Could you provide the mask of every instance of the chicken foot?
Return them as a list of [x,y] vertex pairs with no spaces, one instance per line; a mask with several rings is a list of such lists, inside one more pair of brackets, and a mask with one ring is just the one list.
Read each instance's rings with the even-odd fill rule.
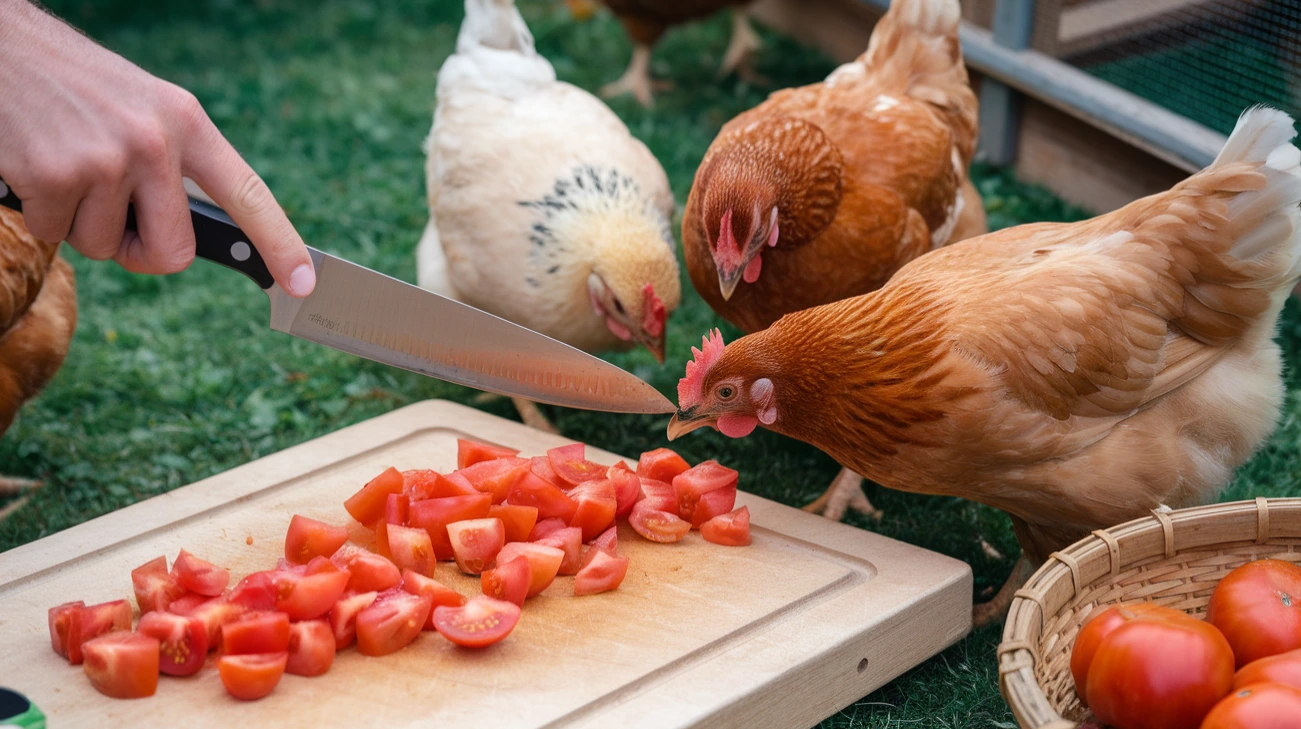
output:
[[8,496],[28,492],[20,498],[0,508],[0,522],[27,503],[32,496],[30,492],[42,486],[42,482],[30,479],[11,477],[0,477],[0,496]]
[[1035,572],[1036,566],[1022,553],[1007,580],[997,593],[990,601],[978,604],[973,607],[973,626],[979,628],[1000,621],[1006,616],[1016,592],[1022,587]]
[[841,521],[847,508],[858,512],[878,521],[882,518],[883,512],[877,509],[870,503],[862,489],[863,477],[847,468],[842,468],[830,487],[815,501],[802,508],[807,511],[821,514],[825,517],[834,521]]
[[762,46],[762,41],[750,24],[745,11],[739,8],[735,8],[732,15],[733,21],[732,36],[720,68],[719,77],[724,78],[735,72],[742,80],[754,85],[767,85],[769,81],[755,71],[753,65],[754,55]]
[[617,80],[603,86],[600,90],[602,97],[610,98],[630,93],[645,107],[650,108],[653,103],[653,91],[668,91],[672,86],[671,82],[651,80],[650,69],[651,47],[636,43],[631,61],[623,75]]

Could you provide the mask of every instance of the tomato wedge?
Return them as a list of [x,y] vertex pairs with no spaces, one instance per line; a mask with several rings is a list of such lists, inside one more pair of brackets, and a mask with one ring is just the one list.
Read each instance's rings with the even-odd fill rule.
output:
[[83,601],[76,601],[59,605],[48,610],[48,622],[52,648],[56,654],[68,659],[74,664],[81,662],[80,646],[82,642],[80,638],[80,613],[85,606]]
[[273,653],[287,650],[290,630],[290,620],[288,615],[282,612],[250,612],[224,624],[221,631],[222,653],[226,655]]
[[679,541],[691,530],[690,522],[682,520],[676,514],[649,508],[648,501],[642,500],[632,511],[629,521],[634,530],[643,537],[649,540],[662,543],[670,543]]
[[487,517],[501,519],[505,529],[505,538],[507,542],[516,542],[529,541],[529,536],[536,524],[538,515],[537,507],[508,504],[499,504],[491,506]]
[[[678,504],[677,512],[679,517],[697,527],[714,516],[727,513],[733,509],[738,476],[737,471],[723,466],[712,460],[707,460],[673,478],[673,485]],[[714,495],[707,499],[703,497],[715,491],[724,491],[722,495]],[[702,507],[697,514],[698,505]],[[731,490],[730,497],[726,491]]]
[[355,520],[368,527],[372,526],[383,517],[388,494],[402,493],[404,484],[403,475],[394,468],[390,467],[369,482],[360,490],[344,502],[345,509]]
[[614,488],[617,504],[616,517],[623,518],[630,514],[632,508],[641,497],[641,480],[634,472],[630,471],[621,460],[609,469],[606,477]]
[[288,658],[287,651],[278,653],[231,655],[223,656],[218,662],[218,671],[223,684],[228,692],[235,698],[248,701],[260,699],[270,694],[278,684],[285,671]]
[[412,570],[426,576],[432,576],[436,565],[436,561],[431,540],[427,531],[423,529],[401,526],[394,524],[381,524],[377,532],[382,531],[387,535],[388,548],[392,562],[400,570]]
[[474,597],[461,607],[439,607],[434,610],[433,620],[436,630],[450,641],[460,646],[474,648],[483,648],[496,643],[508,636],[518,622],[521,611],[518,605],[488,597]]
[[559,518],[567,522],[572,518],[577,506],[559,487],[529,472],[523,475],[508,494],[506,502],[510,504],[537,507],[539,519]]
[[[429,597],[433,608],[444,606],[458,607],[464,604],[466,600],[461,594],[437,581],[423,575],[408,570],[403,573],[403,580],[401,588],[405,592]],[[424,630],[434,630],[431,610],[430,619],[425,623]]]
[[552,469],[560,480],[568,484],[573,485],[586,481],[604,478],[608,467],[585,460],[585,445],[580,443],[570,445],[551,449],[547,451],[547,457]]
[[589,562],[576,575],[574,585],[574,596],[580,596],[594,594],[617,589],[625,577],[629,566],[629,558],[612,554],[600,548],[594,548]]
[[477,493],[469,496],[444,497],[429,499],[412,503],[410,507],[408,524],[412,527],[423,528],[429,533],[437,560],[451,560],[455,557],[446,527],[453,522],[486,518],[492,502],[491,494]]
[[214,565],[193,555],[182,549],[172,567],[172,573],[180,586],[189,591],[210,597],[220,595],[226,588],[230,580],[229,571]]
[[155,695],[159,674],[159,641],[155,638],[137,633],[125,632],[113,632],[90,640],[82,645],[84,657],[84,671],[92,684],[100,693],[113,698],[142,698]]
[[612,554],[617,553],[618,541],[618,530],[617,526],[612,526],[591,542],[593,547],[604,549]]
[[517,450],[464,439],[457,439],[457,459],[458,469],[464,469],[480,462],[513,457],[519,454]]
[[295,514],[291,519],[285,542],[285,558],[290,562],[296,564],[305,564],[317,556],[330,556],[347,541],[348,535],[346,527],[332,525]]
[[159,670],[164,674],[176,676],[187,676],[195,674],[203,667],[209,648],[206,626],[201,619],[191,616],[181,616],[155,610],[142,616],[137,627],[137,633],[158,639],[159,643]]
[[560,530],[568,526],[563,519],[553,517],[538,521],[530,533],[528,541],[535,542]]
[[558,575],[575,575],[581,567],[582,549],[582,531],[575,527],[567,527],[556,531],[534,542],[540,544],[561,549],[565,555],[559,570]]
[[[275,609],[278,596],[278,590],[275,581],[276,571],[269,570],[252,573],[243,578],[225,598],[227,602],[238,604],[249,610],[269,611]],[[175,602],[169,611],[178,612]]]
[[703,537],[706,541],[727,546],[743,546],[751,543],[750,528],[750,518],[748,508],[744,506],[734,511],[714,517],[701,525],[700,530]]
[[669,483],[678,475],[688,470],[691,466],[680,455],[667,448],[661,448],[641,454],[636,472],[642,478]]
[[[87,607],[79,606],[74,613],[70,608],[78,603],[69,603],[51,610],[50,619],[53,624],[69,620],[63,634],[67,658],[71,664],[80,664],[84,657],[82,647],[88,641],[111,632],[130,631],[132,623],[132,613],[130,603],[125,600],[118,600]],[[52,631],[65,629],[59,625],[51,624]],[[56,640],[52,633],[52,644]]]
[[531,568],[528,558],[520,556],[506,562],[499,562],[495,568],[484,571],[481,576],[481,587],[484,595],[492,598],[506,601],[521,606],[526,598],[531,585]]
[[[249,611],[246,607],[240,604],[229,602],[225,597],[214,597],[196,606],[187,613],[201,620],[205,625],[207,633],[209,646],[213,647],[219,645],[222,626]],[[176,611],[175,602],[172,607],[172,612]]]
[[403,494],[391,494],[387,497],[384,522],[389,524],[406,525],[408,518],[410,498],[405,493]]
[[505,543],[504,525],[500,519],[486,518],[455,522],[448,525],[447,529],[458,568],[464,573],[474,575],[480,574],[495,558]]
[[735,486],[714,490],[701,495],[692,514],[692,528],[700,528],[706,522],[716,517],[728,514],[734,509],[737,491]]
[[530,566],[530,582],[526,597],[533,597],[545,590],[554,581],[565,556],[564,550],[541,544],[522,542],[514,542],[505,545],[497,557],[498,563],[506,563],[520,557],[527,559]]
[[288,645],[286,671],[291,674],[310,677],[318,676],[327,672],[332,665],[336,652],[335,638],[328,621],[321,619],[297,622],[291,625]]
[[343,650],[353,643],[356,632],[356,618],[361,611],[371,605],[377,598],[379,593],[372,591],[345,597],[338,601],[329,613],[329,621],[335,641],[336,650]]
[[531,459],[531,469],[532,473],[548,483],[558,486],[562,485],[563,483],[550,464],[550,460],[545,456],[536,456]]
[[[357,577],[358,573],[340,569],[322,558],[324,564],[331,565],[329,570],[305,574],[289,570],[277,571],[273,578],[277,592],[275,608],[294,620],[309,620],[324,616]],[[244,651],[251,653],[279,652],[284,647],[261,650]],[[383,561],[391,567],[391,563]]]
[[644,508],[678,514],[678,503],[676,494],[672,485],[668,483],[642,478],[641,483],[641,497],[636,504],[647,503]]
[[390,654],[410,644],[419,634],[429,619],[433,600],[428,596],[399,591],[389,591],[359,613],[356,620],[356,634],[358,651],[364,655],[379,656]]
[[492,494],[492,503],[497,504],[504,502],[512,488],[524,474],[530,472],[530,460],[511,457],[480,462],[457,471],[479,492]]
[[186,589],[179,584],[174,576],[169,573],[165,556],[160,556],[131,571],[131,577],[137,604],[142,614],[157,610],[166,610],[173,600],[180,598],[186,593]]
[[616,499],[614,485],[607,479],[602,479],[586,481],[571,489],[569,496],[578,505],[569,523],[571,527],[579,528],[582,532],[582,541],[586,542],[597,537],[614,523],[618,503]]
[[458,471],[446,475],[430,470],[417,470],[403,472],[405,481],[404,492],[412,502],[435,498],[475,495],[479,493]]
[[398,585],[401,579],[400,571],[390,560],[372,552],[345,545],[331,559],[334,564],[349,573],[350,577],[346,585],[346,590],[354,592],[383,591]]

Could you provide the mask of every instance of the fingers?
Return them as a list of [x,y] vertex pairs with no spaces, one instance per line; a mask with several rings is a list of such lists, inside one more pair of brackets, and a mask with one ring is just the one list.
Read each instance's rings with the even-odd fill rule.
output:
[[[77,206],[71,229],[66,236],[66,240],[73,248],[89,258],[96,260],[106,260],[115,257],[123,239],[130,194],[115,184],[93,188],[88,196]],[[29,206],[24,204],[25,215]]]
[[195,243],[187,197],[177,172],[170,175],[154,175],[143,177],[133,196],[136,216],[136,234],[129,233],[120,237],[120,246],[113,258],[124,268],[132,272],[150,274],[168,274],[184,270],[194,259]]
[[251,242],[261,255],[274,279],[286,291],[296,297],[308,296],[315,286],[315,273],[305,245],[264,182],[246,163],[205,116],[198,122],[202,129],[194,137],[194,143],[185,150],[184,167],[188,175],[214,199],[249,237]]
[[[42,178],[32,185],[13,184],[13,190],[23,202],[23,213],[25,226],[37,238],[48,241],[62,241],[68,238],[83,191],[72,176],[62,178],[56,176]],[[39,193],[27,193],[28,188],[35,188]]]

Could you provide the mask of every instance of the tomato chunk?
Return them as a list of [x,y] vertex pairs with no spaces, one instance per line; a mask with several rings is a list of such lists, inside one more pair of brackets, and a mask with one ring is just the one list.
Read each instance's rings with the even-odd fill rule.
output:
[[528,541],[535,542],[552,534],[568,526],[563,519],[557,518],[549,518],[538,521],[533,529],[530,533]]
[[569,493],[570,498],[578,505],[569,523],[571,527],[579,528],[582,532],[582,541],[586,542],[596,537],[611,526],[614,522],[618,504],[616,499],[614,486],[607,478],[585,482],[573,488]]
[[400,571],[393,562],[375,553],[345,545],[331,559],[334,564],[349,573],[350,577],[346,585],[346,590],[354,592],[383,591],[398,585],[401,579]]
[[535,543],[555,547],[562,550],[565,555],[558,573],[562,575],[574,575],[581,567],[582,531],[575,527],[567,527],[556,531],[536,541]]
[[480,462],[503,458],[509,458],[519,455],[519,450],[463,439],[457,439],[457,457],[458,469],[463,469]]
[[504,501],[512,488],[524,474],[530,472],[530,462],[526,459],[510,457],[487,461],[483,461],[457,471],[479,492],[492,494],[492,503],[498,504]]
[[222,653],[227,655],[273,653],[287,650],[289,641],[290,623],[289,616],[282,612],[250,612],[224,624],[221,631],[222,643]]
[[48,613],[48,622],[52,647],[55,653],[70,660],[73,664],[79,663],[81,659],[80,648],[81,642],[79,624],[81,611],[85,606],[83,601],[76,601],[59,605],[50,609]]
[[626,575],[630,561],[629,558],[611,554],[603,549],[595,548],[589,563],[580,570],[575,577],[574,588],[575,597],[614,590],[619,587]]
[[454,522],[448,525],[447,529],[457,564],[460,570],[468,574],[480,574],[495,558],[505,543],[505,532],[503,522],[495,517]]
[[173,600],[180,598],[186,593],[186,589],[177,582],[176,577],[169,573],[165,556],[160,556],[131,571],[131,577],[137,604],[142,614],[157,610],[166,610]]
[[[403,573],[402,589],[406,592],[429,597],[433,608],[444,606],[458,607],[464,604],[466,599],[458,592],[429,577],[408,570]],[[425,623],[424,630],[435,630],[431,612],[430,619]]]
[[703,537],[706,541],[727,546],[744,546],[751,543],[750,526],[750,518],[748,507],[742,507],[729,513],[716,516],[701,525],[700,530]]
[[327,524],[323,522],[298,515],[294,515],[291,520],[285,542],[285,558],[290,562],[296,564],[305,564],[317,556],[330,556],[347,541],[348,535],[346,527]]
[[[214,597],[196,606],[187,613],[201,620],[205,625],[208,637],[208,643],[211,648],[219,645],[222,626],[249,611],[244,605],[230,602],[225,597]],[[171,608],[174,613],[176,608],[175,602]]]
[[499,562],[496,567],[483,572],[481,576],[481,587],[484,595],[518,605],[522,605],[528,594],[531,583],[531,568],[528,558],[520,556],[506,562]]
[[182,549],[172,567],[172,573],[181,587],[195,593],[212,597],[223,593],[230,581],[229,571],[214,565],[193,555]]
[[480,648],[494,644],[508,636],[518,622],[521,612],[519,606],[511,603],[486,597],[474,597],[461,607],[439,607],[434,610],[434,623],[438,632],[454,643],[463,647]]
[[529,472],[522,476],[509,493],[506,501],[510,504],[537,507],[539,519],[559,518],[567,522],[572,518],[577,506],[560,488]]
[[410,501],[408,495],[404,494],[391,494],[387,497],[384,522],[391,524],[402,525],[406,525],[408,520],[409,506]]
[[176,615],[155,610],[142,616],[137,627],[137,633],[158,639],[159,643],[159,670],[164,674],[176,676],[187,676],[195,674],[203,667],[209,648],[206,626],[198,617]]
[[554,580],[565,556],[564,551],[555,547],[534,543],[516,542],[505,545],[497,557],[498,563],[506,563],[520,557],[527,559],[530,565],[530,582],[526,597],[533,597],[545,590]]
[[612,554],[617,553],[618,541],[618,530],[617,526],[612,526],[591,542],[593,547],[604,549]]
[[159,674],[159,641],[155,638],[137,633],[125,632],[115,632],[99,636],[83,644],[84,662],[84,671],[92,684],[100,693],[113,698],[141,698],[152,696],[156,691]]
[[[267,570],[252,573],[244,577],[225,598],[227,602],[238,604],[249,610],[269,611],[275,609],[278,596],[278,590],[275,581],[276,571]],[[178,612],[173,602],[172,612]]]
[[393,653],[411,643],[419,634],[429,619],[433,600],[428,596],[399,591],[393,591],[384,595],[360,612],[356,620],[357,649],[364,655],[379,656]]
[[516,542],[529,541],[529,536],[536,524],[538,515],[537,507],[508,504],[500,504],[491,506],[487,517],[501,519],[505,529],[505,538],[507,542]]
[[288,657],[287,651],[278,653],[230,655],[222,657],[218,663],[218,671],[223,684],[228,692],[237,699],[249,701],[260,699],[270,694],[278,684],[286,669]]
[[691,530],[690,522],[682,520],[675,514],[665,511],[661,511],[647,507],[648,501],[641,501],[632,511],[629,521],[634,530],[643,537],[649,540],[662,543],[670,543],[679,541]]
[[414,470],[403,472],[405,493],[411,502],[434,498],[473,495],[480,493],[459,473],[443,474],[430,470]]
[[453,522],[486,518],[492,502],[491,494],[477,493],[469,496],[444,497],[429,499],[412,503],[410,508],[408,524],[412,527],[423,528],[429,533],[437,560],[451,560],[455,557],[446,527]]
[[628,515],[635,504],[641,497],[641,480],[634,472],[630,471],[621,460],[607,471],[607,478],[614,488],[617,504],[616,517],[624,518]]
[[[322,560],[331,566],[329,570],[306,574],[285,570],[276,572],[274,578],[277,594],[275,609],[286,614],[294,620],[308,620],[318,618],[326,614],[357,577],[358,573],[336,568],[327,560]],[[279,652],[284,647],[258,651],[245,651],[253,653]]]
[[531,459],[531,469],[532,473],[548,483],[556,486],[560,486],[564,483],[554,471],[547,456],[536,456]]
[[641,482],[641,496],[637,504],[648,503],[644,508],[670,512],[676,514],[678,510],[678,503],[676,494],[672,484],[643,478]]
[[327,672],[332,665],[336,652],[335,638],[328,621],[321,619],[297,622],[291,625],[288,645],[286,671],[291,674],[310,677],[318,676]]
[[641,454],[636,472],[642,478],[669,483],[677,476],[690,468],[688,462],[675,452],[667,448],[661,448]]
[[[707,460],[673,478],[673,485],[678,504],[677,512],[679,517],[697,527],[705,521],[720,514],[727,513],[733,509],[738,476],[735,470],[722,466],[715,461]],[[716,494],[708,499],[703,498],[714,491],[724,491],[721,495]],[[696,513],[698,505],[702,505],[700,513]],[[731,490],[730,497],[726,491]]]
[[388,494],[402,493],[404,483],[402,474],[391,467],[365,485],[355,494],[344,502],[345,509],[355,520],[369,527],[383,518]]
[[[52,638],[52,645],[56,641],[54,631],[63,630],[64,647],[70,663],[75,665],[81,663],[84,657],[82,646],[88,641],[110,632],[131,631],[132,613],[129,602],[125,600],[118,600],[87,607],[79,606],[75,602],[56,607],[50,611]],[[66,621],[66,628],[57,624]],[[77,606],[75,613],[70,606]],[[56,653],[59,646],[55,645]]]
[[329,620],[335,641],[336,650],[343,650],[352,644],[355,638],[356,630],[356,618],[361,611],[372,604],[377,598],[379,593],[372,591],[345,597],[338,601],[329,613]]
[[394,524],[381,524],[378,531],[386,532],[390,558],[398,570],[411,570],[427,576],[433,575],[436,561],[431,540],[427,531],[423,529],[401,526]]
[[692,515],[691,521],[693,528],[701,528],[704,523],[716,517],[727,515],[734,509],[737,494],[737,490],[735,486],[710,491],[700,496]]
[[547,451],[547,457],[552,469],[561,481],[574,485],[586,481],[604,478],[608,467],[585,460],[585,445],[580,443],[551,449]]

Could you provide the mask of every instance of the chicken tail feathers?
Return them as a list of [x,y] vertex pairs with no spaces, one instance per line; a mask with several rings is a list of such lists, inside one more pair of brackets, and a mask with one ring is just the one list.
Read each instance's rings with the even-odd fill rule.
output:
[[465,0],[465,17],[457,39],[457,53],[468,53],[479,47],[518,52],[528,55],[534,54],[534,42],[530,31],[515,5],[514,0]]
[[897,22],[923,34],[933,36],[946,36],[956,33],[961,17],[961,10],[957,0],[893,0],[888,14]]
[[1292,117],[1279,110],[1259,105],[1244,112],[1222,150],[1207,171],[1221,170],[1245,163],[1264,177],[1264,188],[1240,192],[1228,203],[1228,218],[1250,227],[1240,234],[1230,250],[1234,257],[1245,260],[1258,260],[1271,257],[1280,259],[1278,269],[1280,280],[1261,281],[1260,285],[1269,286],[1289,284],[1301,274],[1301,191],[1301,150],[1291,143],[1296,135]]

